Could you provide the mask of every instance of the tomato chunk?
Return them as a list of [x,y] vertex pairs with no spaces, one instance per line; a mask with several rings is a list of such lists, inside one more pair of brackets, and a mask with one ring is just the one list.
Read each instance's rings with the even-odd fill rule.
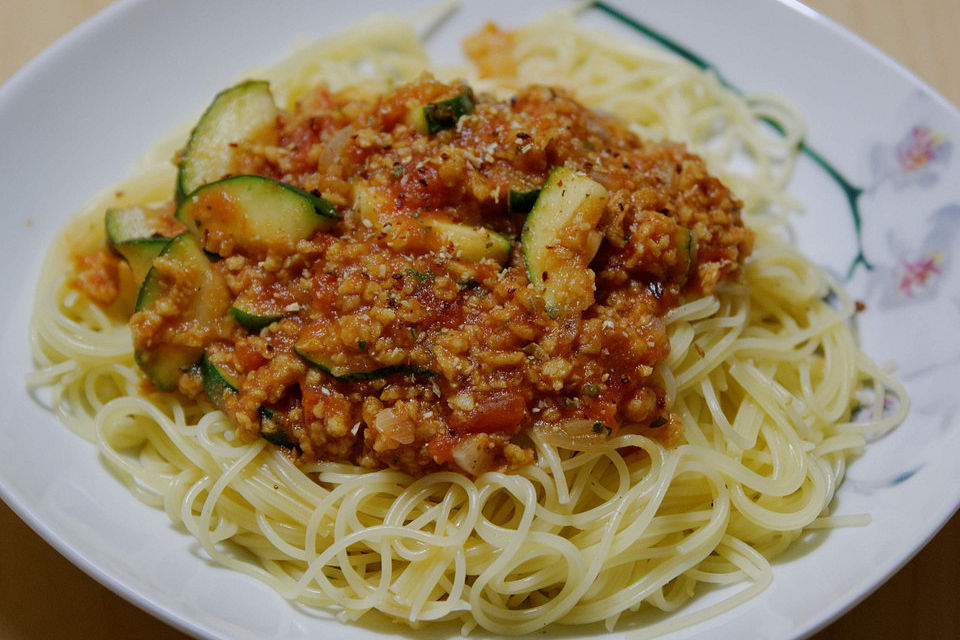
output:
[[505,390],[494,393],[475,401],[475,407],[456,426],[458,433],[489,433],[506,432],[512,434],[517,433],[527,414],[526,402],[521,392]]

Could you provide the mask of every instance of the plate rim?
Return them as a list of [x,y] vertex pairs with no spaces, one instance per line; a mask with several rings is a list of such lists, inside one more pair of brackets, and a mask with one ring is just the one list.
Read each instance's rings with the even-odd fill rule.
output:
[[[198,638],[223,638],[220,633],[175,612],[162,603],[153,600],[89,558],[30,506],[28,500],[5,482],[4,474],[0,473],[0,497],[31,530],[82,571],[103,586],[137,607],[185,633]],[[156,4],[162,0],[118,0],[87,19],[53,42],[21,67],[0,86],[0,113],[6,102],[19,92],[23,84],[49,66],[54,65],[78,43],[90,37],[99,29],[109,28],[111,23],[145,5]],[[871,595],[914,558],[942,529],[954,514],[960,511],[960,487],[953,492],[952,500],[945,500],[942,509],[924,521],[925,534],[915,539],[910,552],[885,564],[858,583],[866,587],[856,589],[857,596],[811,619],[797,631],[800,637],[807,637],[831,624]],[[827,16],[797,0],[778,0],[779,5],[794,12],[797,18],[808,20],[861,50],[912,85],[920,89],[960,121],[960,109],[922,78],[873,44]],[[83,440],[67,430],[79,442]]]

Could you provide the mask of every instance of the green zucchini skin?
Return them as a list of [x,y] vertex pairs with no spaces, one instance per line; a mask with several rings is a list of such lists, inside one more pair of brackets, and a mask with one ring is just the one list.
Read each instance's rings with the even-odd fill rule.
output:
[[239,247],[255,251],[277,246],[288,246],[309,237],[319,230],[329,230],[341,219],[336,207],[321,197],[284,183],[258,175],[240,175],[203,185],[184,199],[178,207],[175,215],[203,244],[210,233],[222,233],[233,239]]
[[265,144],[276,144],[279,134],[277,119],[279,112],[266,81],[250,80],[226,89],[217,94],[205,111],[191,133],[178,166],[177,187],[177,200],[181,200],[201,186],[235,173],[242,143],[259,142]]
[[540,194],[541,189],[535,189],[524,191],[510,189],[508,195],[508,211],[511,213],[529,213],[532,209],[536,201]]
[[432,135],[440,131],[455,128],[460,118],[473,112],[477,105],[471,88],[467,88],[452,98],[427,104],[413,112],[413,121],[418,130],[428,135]]
[[204,391],[213,404],[223,411],[225,404],[226,394],[238,392],[238,383],[223,368],[218,366],[210,360],[205,351],[199,365]]
[[134,350],[135,361],[151,382],[159,389],[163,391],[171,391],[175,390],[180,375],[194,366],[202,354],[202,349],[167,343],[149,351]]
[[278,182],[287,189],[297,193],[311,202],[317,214],[327,219],[330,226],[333,226],[342,217],[336,206],[321,196],[289,184]]
[[306,345],[299,344],[294,347],[296,354],[309,364],[326,373],[335,379],[342,382],[356,382],[382,378],[399,374],[412,374],[419,377],[427,378],[437,375],[432,371],[423,367],[411,365],[394,365],[363,370],[349,370],[349,368],[333,365],[327,357],[309,349]]
[[259,410],[260,420],[260,434],[262,438],[274,445],[284,448],[293,448],[298,445],[287,433],[283,427],[283,420],[277,413],[269,409],[263,407]]
[[234,302],[229,311],[230,315],[243,327],[248,331],[252,333],[256,333],[273,323],[283,318],[285,314],[281,313],[263,313],[245,304],[245,301],[239,299]]
[[602,235],[596,228],[606,204],[607,194],[605,188],[585,174],[563,166],[553,169],[526,219],[521,235],[521,248],[529,281],[533,289],[543,297],[546,313],[552,317],[582,310],[576,307],[577,302],[569,293],[569,283],[586,271],[602,240]]
[[136,282],[143,283],[152,265],[153,260],[161,254],[163,250],[171,240],[167,238],[142,238],[119,243],[111,247],[124,258],[130,267]]
[[152,239],[164,236],[159,229],[156,221],[142,208],[137,206],[124,208],[108,208],[104,215],[106,238],[110,247],[133,240]]

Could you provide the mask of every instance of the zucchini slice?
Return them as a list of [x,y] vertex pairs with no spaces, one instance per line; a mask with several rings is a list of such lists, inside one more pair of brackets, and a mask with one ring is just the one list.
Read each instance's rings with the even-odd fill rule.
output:
[[411,374],[421,377],[428,378],[434,376],[434,372],[423,367],[403,364],[399,365],[379,366],[370,357],[362,358],[351,357],[337,358],[323,352],[314,350],[306,343],[299,343],[294,347],[295,353],[310,365],[315,367],[341,382],[355,382],[382,378],[398,374]]
[[261,407],[260,412],[260,435],[270,443],[280,447],[289,448],[297,447],[297,443],[293,440],[284,427],[287,421],[283,415],[265,407]]
[[253,297],[241,294],[234,302],[229,311],[239,324],[250,332],[255,333],[284,317],[285,313],[282,309],[268,308]]
[[140,207],[130,207],[121,209],[109,208],[105,214],[105,227],[108,246],[126,260],[130,267],[137,283],[142,283],[153,261],[170,241],[170,237],[164,237],[163,232],[156,220],[149,212]]
[[435,221],[429,223],[428,242],[434,246],[435,250],[452,249],[451,254],[460,259],[476,262],[485,259],[493,260],[502,266],[507,262],[513,245],[506,236],[484,227],[479,227],[458,223]]
[[432,371],[419,366],[403,364],[385,366],[364,352],[365,345],[356,349],[344,348],[333,324],[325,322],[316,322],[303,329],[300,337],[293,350],[306,362],[342,382],[354,382],[381,378],[397,374],[412,374],[422,377],[429,377],[435,375]]
[[[214,277],[210,261],[193,236],[188,233],[182,233],[169,241],[159,255],[179,263],[185,271],[187,278],[196,283],[196,293],[193,297],[192,306],[187,310],[185,319],[211,320],[219,316],[224,296],[228,294],[224,282]],[[166,293],[167,286],[153,265],[141,286],[138,295],[135,311],[142,311],[155,302]]]
[[277,121],[278,112],[267,81],[255,81],[244,82],[220,92],[205,111],[190,135],[179,164],[177,183],[178,199],[182,199],[202,185],[237,172],[238,161],[245,143],[276,144],[279,136]]
[[[446,251],[457,258],[468,261],[478,261],[489,258],[503,266],[509,258],[512,247],[511,241],[505,236],[485,227],[440,220],[423,220],[423,228],[428,230],[422,240],[412,243],[417,250]],[[359,213],[362,220],[380,231],[387,228],[380,218],[380,211],[389,206],[389,200],[379,191],[367,185],[355,186],[354,199],[354,207]]]
[[460,93],[452,98],[427,104],[415,110],[411,115],[414,126],[422,133],[430,135],[446,129],[455,128],[460,117],[472,113],[476,105],[474,94],[468,86]]
[[561,313],[581,311],[585,297],[579,289],[588,284],[592,287],[593,279],[586,273],[602,239],[602,233],[596,228],[608,199],[606,189],[585,174],[560,165],[551,172],[525,222],[521,235],[521,246],[531,286],[542,295],[547,313],[553,317]]
[[[229,292],[221,277],[211,268],[211,264],[194,237],[188,233],[183,233],[170,240],[158,256],[178,263],[182,269],[179,286],[184,290],[193,292],[182,311],[179,319],[183,321],[195,320],[204,323],[213,321],[224,314],[229,303]],[[203,354],[203,348],[174,343],[162,343],[148,350],[136,350],[134,355],[137,363],[151,381],[161,390],[169,391],[174,388],[180,374],[198,362]],[[154,265],[149,271],[139,290],[135,310],[139,312],[147,309],[159,301],[170,291],[171,286]]]
[[238,383],[224,368],[217,365],[209,359],[205,351],[200,362],[200,371],[202,378],[204,391],[214,405],[223,410],[225,405],[224,401],[226,394],[238,392]]
[[108,208],[105,213],[105,227],[107,240],[111,247],[121,243],[133,240],[160,238],[170,239],[173,234],[169,234],[170,222],[164,223],[164,219],[169,212],[166,208],[160,209],[153,209],[137,206],[123,208]]
[[354,185],[353,190],[353,208],[359,213],[361,220],[365,225],[368,223],[378,229],[381,229],[380,214],[381,210],[385,210],[389,205],[389,199],[379,190],[364,182],[361,182]]
[[685,264],[680,281],[681,284],[685,283],[693,272],[696,264],[698,252],[698,246],[695,231],[679,225],[673,235],[673,242],[678,248]]
[[249,250],[264,251],[270,248],[290,247],[300,240],[308,238],[317,230],[327,230],[334,226],[340,218],[336,208],[323,198],[287,184],[258,175],[242,175],[228,178],[204,185],[186,197],[180,204],[175,215],[202,243],[205,248],[216,250],[220,242],[229,238],[235,246]]
[[191,368],[202,354],[202,349],[183,345],[169,344],[164,344],[148,351],[135,350],[134,354],[136,363],[156,387],[163,391],[173,391],[181,374]]

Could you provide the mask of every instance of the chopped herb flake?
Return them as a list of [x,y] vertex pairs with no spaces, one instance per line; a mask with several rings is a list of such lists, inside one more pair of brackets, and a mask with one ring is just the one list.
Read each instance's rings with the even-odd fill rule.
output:
[[599,393],[601,388],[597,385],[592,383],[584,384],[581,390],[582,395],[589,397],[596,397]]
[[600,421],[594,423],[592,428],[593,432],[599,434],[603,433],[608,436],[612,434],[612,429],[608,426],[602,422],[598,422]]
[[421,272],[411,268],[405,270],[405,274],[416,279],[418,282],[418,289],[423,287],[427,283],[434,279],[433,271]]
[[658,416],[657,418],[650,423],[649,428],[653,429],[658,428],[668,423],[668,419],[662,416]]
[[458,286],[462,289],[466,289],[470,290],[475,289],[481,286],[481,283],[474,278],[471,277],[466,280],[457,282]]

